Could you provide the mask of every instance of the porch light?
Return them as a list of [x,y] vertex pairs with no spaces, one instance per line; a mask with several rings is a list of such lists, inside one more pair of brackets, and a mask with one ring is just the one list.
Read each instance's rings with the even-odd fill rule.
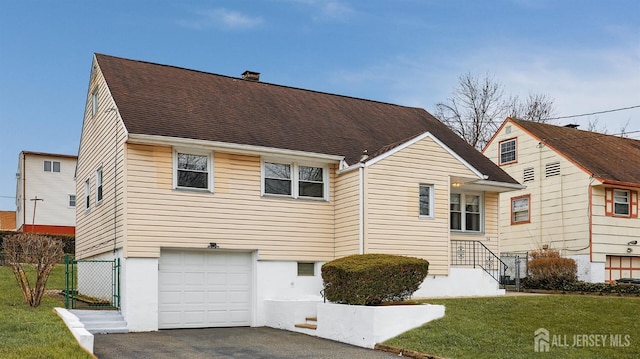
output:
[[458,182],[454,182],[450,185],[453,187],[461,187],[462,185],[462,183]]

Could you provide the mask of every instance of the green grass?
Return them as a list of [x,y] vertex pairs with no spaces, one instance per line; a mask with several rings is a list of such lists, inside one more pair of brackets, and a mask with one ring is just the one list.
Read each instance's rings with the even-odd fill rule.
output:
[[[92,356],[83,350],[79,345],[64,323],[51,308],[58,307],[64,307],[64,303],[59,299],[45,295],[40,306],[34,309],[24,303],[21,291],[13,275],[11,268],[0,266],[0,358],[6,359],[41,358],[92,358]],[[64,289],[65,273],[64,265],[57,265],[51,275],[47,284],[47,289]],[[33,272],[29,270],[30,280],[34,284]]]
[[[431,300],[425,301],[432,304],[443,304],[446,308],[445,317],[431,322],[389,340],[385,344],[448,358],[640,358],[640,297],[626,297],[566,295],[549,295],[547,296],[512,296],[485,298],[470,298]],[[534,332],[539,328],[549,329],[551,342],[556,335],[557,344],[566,344],[570,347],[551,346],[549,352],[539,353],[534,351]],[[573,347],[574,335],[590,335],[592,334],[607,335],[605,345],[600,347],[585,345]],[[622,343],[626,344],[623,337],[628,334],[629,346],[612,347],[610,340],[610,334],[622,334]]]

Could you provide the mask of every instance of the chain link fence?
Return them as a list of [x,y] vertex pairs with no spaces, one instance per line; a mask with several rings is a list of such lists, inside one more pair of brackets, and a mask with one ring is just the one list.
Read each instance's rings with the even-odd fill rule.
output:
[[505,271],[503,281],[507,287],[511,286],[511,289],[515,289],[516,291],[520,291],[520,280],[527,277],[527,268],[529,255],[528,252],[505,252],[500,255],[501,260],[507,265],[507,270]]
[[72,309],[85,308],[120,308],[120,282],[119,280],[120,262],[119,258],[111,260],[76,260],[71,258],[67,258],[66,265],[66,275],[65,306]]

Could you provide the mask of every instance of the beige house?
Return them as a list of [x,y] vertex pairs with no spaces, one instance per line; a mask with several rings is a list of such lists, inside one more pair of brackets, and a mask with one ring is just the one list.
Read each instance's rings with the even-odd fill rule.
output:
[[623,278],[640,278],[640,220],[638,216],[638,192],[640,188],[640,141],[631,139],[580,130],[572,126],[563,127],[508,118],[482,152],[527,188],[500,195],[500,252],[524,252],[544,248],[558,249],[564,255],[577,261],[580,279],[593,282],[608,282]]
[[96,54],[92,66],[77,166],[77,258],[122,258],[121,288],[122,311],[132,332],[165,328],[265,325],[265,299],[322,298],[321,264],[339,257],[359,253],[386,253],[415,256],[430,260],[430,274],[419,294],[426,295],[469,295],[502,293],[495,279],[499,277],[498,198],[501,192],[522,188],[516,181],[424,110],[260,82],[258,73],[247,72],[238,78]]

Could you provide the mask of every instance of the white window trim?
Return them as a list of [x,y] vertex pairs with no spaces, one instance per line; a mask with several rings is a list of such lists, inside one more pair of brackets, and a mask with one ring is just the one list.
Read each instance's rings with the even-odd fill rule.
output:
[[425,184],[421,183],[418,187],[419,191],[418,192],[418,200],[419,198],[420,199],[420,188],[423,187],[427,187],[429,190],[429,215],[424,215],[420,213],[420,200],[418,204],[418,208],[419,218],[426,219],[434,219],[435,217],[434,212],[435,208],[434,203],[434,199],[435,189],[433,184]]
[[[214,155],[214,151],[208,151],[185,148],[174,148],[172,156],[172,188],[175,190],[187,191],[204,192],[214,193],[214,163],[213,159]],[[206,188],[182,187],[178,186],[178,153],[207,156],[207,172],[208,188]]]
[[[104,174],[102,165],[101,165],[96,169],[95,176],[96,190],[95,194],[96,198],[96,206],[100,205],[103,202],[104,198]],[[99,196],[100,194],[100,187],[102,187],[101,199]]]
[[[74,194],[69,194],[67,204],[68,204],[68,208],[76,208],[77,206],[77,196]],[[71,201],[71,196],[74,196],[74,206],[72,206],[70,205]]]
[[[306,200],[325,201],[329,201],[329,165],[311,162],[299,162],[274,158],[261,158],[261,197],[286,198],[301,199]],[[291,171],[292,194],[288,195],[265,193],[265,163],[272,163],[290,165]],[[299,196],[299,166],[323,168],[323,198],[317,197]]]
[[[484,233],[485,227],[485,213],[484,198],[484,194],[479,192],[473,192],[451,191],[449,198],[449,202],[450,200],[451,194],[460,194],[461,220],[461,229],[451,229],[451,223],[449,226],[451,232],[473,234],[480,234]],[[465,198],[467,195],[472,196],[479,196],[480,220],[480,227],[479,231],[467,230],[465,229],[466,225],[466,211],[465,206],[466,202]],[[449,207],[449,221],[450,217],[451,210]]]

